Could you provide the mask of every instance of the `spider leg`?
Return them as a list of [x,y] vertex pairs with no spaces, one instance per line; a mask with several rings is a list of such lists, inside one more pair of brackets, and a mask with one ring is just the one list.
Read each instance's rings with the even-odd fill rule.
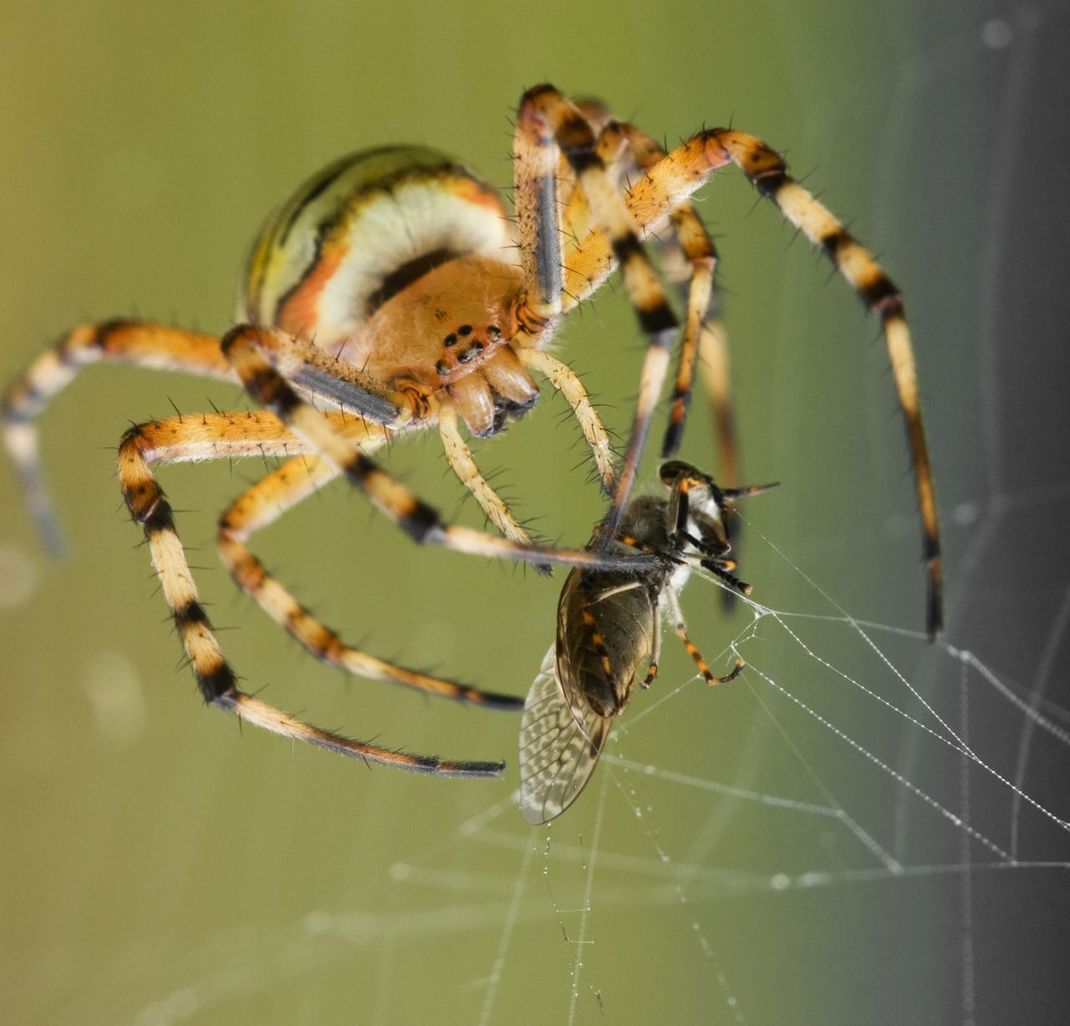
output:
[[[530,545],[532,541],[530,536],[515,519],[504,500],[496,493],[480,472],[459,428],[457,414],[451,405],[442,404],[439,409],[439,429],[444,451],[448,462],[460,481],[473,496],[487,517],[505,537],[521,544]],[[540,566],[541,570],[548,572],[550,567]],[[369,451],[367,446],[362,446],[362,451]]]
[[158,370],[178,371],[232,381],[237,379],[220,351],[218,337],[148,322],[115,320],[96,324],[84,324],[68,332],[32,362],[23,375],[10,384],[0,409],[4,441],[18,471],[26,505],[46,548],[55,553],[62,549],[61,535],[40,467],[36,421],[49,401],[72,381],[82,368],[96,362],[127,363]]
[[[718,434],[722,471],[730,469],[733,476],[738,468],[728,384],[728,366],[724,330],[710,305],[718,256],[710,235],[690,203],[685,201],[670,213],[675,249],[665,244],[666,257],[686,260],[685,321],[680,340],[677,370],[670,402],[670,411],[661,453],[663,458],[677,452],[690,402],[696,361],[700,353],[709,363],[707,370],[708,391]],[[604,107],[589,100],[582,108],[590,123],[598,128],[597,151],[610,172],[616,188],[626,193],[631,179],[656,164],[667,154],[653,139],[636,126],[611,118]],[[565,247],[566,266],[572,251],[592,230],[585,198],[577,188],[569,197],[564,216],[567,237],[573,241]],[[736,477],[721,473],[722,479],[734,482]]]
[[498,776],[504,764],[493,762],[459,762],[385,749],[315,727],[238,689],[235,673],[224,657],[217,638],[203,606],[175,526],[172,509],[152,471],[152,463],[257,455],[286,456],[308,449],[307,443],[294,436],[276,417],[264,410],[245,413],[188,416],[136,426],[127,431],[120,442],[118,468],[124,499],[133,518],[142,525],[160,584],[204,700],[264,729],[345,755],[421,773],[455,776]]
[[707,316],[701,326],[699,334],[699,361],[703,369],[703,381],[716,428],[716,438],[718,453],[719,478],[731,485],[741,480],[741,475],[735,426],[735,417],[731,394],[731,384],[729,354],[727,336],[722,322],[718,316]]
[[[253,533],[266,527],[341,473],[327,459],[310,454],[292,458],[248,488],[220,517],[217,541],[221,559],[238,585],[278,624],[319,661],[359,676],[399,684],[428,694],[508,710],[517,710],[523,706],[523,698],[482,691],[453,681],[438,678],[384,661],[344,642],[336,632],[321,622],[266,570],[247,544]],[[373,450],[386,440],[382,433],[365,427],[361,435],[351,434],[365,451]]]
[[[680,338],[677,369],[661,453],[662,459],[678,451],[691,398],[696,360],[701,357],[706,394],[714,422],[720,479],[732,484],[739,479],[739,463],[731,396],[727,337],[713,300],[718,255],[711,236],[690,202],[685,201],[670,213],[672,236],[662,241],[663,273],[680,282],[686,307],[684,327]],[[580,105],[589,122],[598,132],[598,152],[612,175],[615,187],[626,193],[632,180],[666,156],[664,149],[637,126],[614,119],[606,106],[594,100]],[[580,189],[571,193],[564,215],[567,237],[577,241],[590,233],[589,210]],[[723,591],[723,600],[729,607],[733,602],[733,592]],[[727,517],[735,510],[732,506],[721,512]],[[570,254],[566,244],[566,264]]]
[[[604,530],[605,537],[613,537],[631,490],[667,369],[677,324],[655,270],[638,239],[635,221],[619,191],[615,188],[597,148],[595,133],[580,108],[552,86],[542,85],[527,91],[521,100],[517,124],[517,207],[521,228],[521,250],[526,274],[530,275],[533,255],[551,246],[560,262],[556,174],[560,157],[564,156],[575,179],[574,190],[582,190],[590,209],[591,220],[609,242],[647,341],[637,402],[627,446]],[[555,314],[565,306],[558,279],[554,306]],[[543,225],[536,236],[528,229],[532,222]],[[529,153],[537,156],[534,162],[518,158]],[[537,268],[543,268],[547,260],[533,260]],[[534,238],[525,251],[525,237]],[[539,176],[537,181],[528,180],[532,174]],[[536,294],[545,299],[545,289]]]
[[[721,479],[730,484],[735,484],[738,465],[730,397],[726,338],[723,327],[711,308],[718,254],[709,233],[690,202],[683,202],[672,211],[671,220],[676,240],[690,268],[685,325],[680,345],[677,372],[671,399],[669,418],[661,454],[663,458],[674,454],[679,446],[690,401],[696,361],[701,352],[706,362],[710,396],[721,452]],[[607,143],[612,146],[614,130],[620,135],[639,170],[644,171],[656,165],[667,154],[652,138],[633,125],[611,123],[606,127]]]
[[562,309],[560,198],[559,153],[555,147],[546,143],[539,134],[523,130],[518,122],[513,142],[514,198],[521,265],[527,288],[518,318],[532,335],[551,330]]
[[615,458],[609,436],[591,402],[588,394],[577,374],[569,366],[543,350],[522,348],[517,350],[518,357],[525,366],[542,374],[570,405],[591,450],[600,482],[606,495],[612,495],[616,476]]
[[[943,628],[940,535],[931,466],[919,401],[915,361],[902,295],[871,254],[849,234],[840,221],[804,187],[787,174],[785,161],[761,140],[741,132],[718,128],[702,131],[667,154],[633,183],[624,200],[642,236],[656,229],[715,172],[734,163],[763,197],[772,201],[787,220],[801,230],[813,245],[821,249],[866,305],[880,317],[911,454],[923,536],[923,551],[928,579],[926,624],[931,639],[937,637]],[[613,267],[613,241],[605,230],[593,234],[570,259],[563,312],[587,296],[605,277]]]
[[606,554],[581,550],[545,547],[494,536],[478,530],[444,522],[437,512],[367,456],[330,419],[299,396],[263,354],[283,345],[283,334],[270,328],[247,325],[234,328],[223,338],[222,347],[250,396],[277,416],[316,453],[325,457],[417,543],[437,544],[469,554],[516,559],[534,563],[558,563],[602,569],[624,569],[636,571],[661,565],[659,556]]
[[[336,404],[376,423],[389,425],[393,431],[409,423],[431,420],[431,409],[426,397],[415,390],[403,394],[384,391],[353,365],[335,359],[328,353],[308,341],[273,330],[260,335],[260,349],[280,376],[311,393],[322,401]],[[492,523],[508,538],[520,544],[531,545],[531,538],[514,518],[507,505],[481,474],[459,430],[456,411],[449,402],[440,402],[437,408],[440,436],[447,460],[461,482],[471,493]],[[366,440],[361,445],[362,451],[369,451]]]

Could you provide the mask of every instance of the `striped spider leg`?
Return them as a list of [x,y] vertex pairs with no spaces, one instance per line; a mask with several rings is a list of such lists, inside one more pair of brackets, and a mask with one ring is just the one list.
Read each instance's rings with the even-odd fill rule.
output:
[[[260,500],[293,505],[295,493],[302,498],[338,472],[325,473],[306,443],[294,436],[269,412],[189,415],[135,426],[124,435],[120,447],[120,477],[128,507],[145,530],[155,566],[204,700],[274,731],[333,750],[418,771],[457,775],[498,775],[502,763],[446,761],[379,748],[316,729],[237,690],[235,674],[225,660],[203,610],[168,505],[150,470],[152,463],[303,453],[300,469],[289,463],[285,488],[265,486],[255,493]],[[55,549],[59,541],[39,472],[35,420],[50,397],[62,389],[82,367],[97,361],[132,363],[158,369],[179,370],[238,383],[215,337],[157,325],[118,321],[75,329],[35,362],[24,377],[8,391],[5,402],[5,439],[20,471],[29,505],[42,533]],[[322,659],[366,676],[398,682],[430,693],[510,710],[521,705],[517,698],[485,692],[384,662],[340,642],[334,634],[317,623],[287,594],[242,547],[242,529],[248,534],[248,502],[235,504],[221,523],[220,550],[236,578],[301,641]],[[333,413],[341,436],[368,452],[385,442],[387,430],[366,420]],[[259,588],[250,585],[254,573],[259,575]]]
[[[711,685],[733,681],[745,665],[740,658],[725,676],[715,676],[688,635],[678,598],[692,570],[702,566],[741,594],[749,594],[752,587],[734,576],[725,516],[730,500],[759,493],[772,485],[721,490],[711,478],[680,460],[663,463],[659,476],[669,491],[668,497],[640,496],[630,500],[612,544],[619,549],[660,553],[664,561],[656,571],[642,572],[573,569],[564,584],[558,607],[557,634],[528,693],[521,725],[519,747],[521,813],[530,824],[548,823],[575,801],[594,771],[614,719],[623,712],[636,682],[646,688],[658,673],[662,616],[667,616],[702,677]],[[593,546],[605,537],[600,524],[590,541]]]
[[[612,505],[604,523],[610,539],[626,505],[664,381],[678,325],[652,263],[639,240],[639,225],[599,151],[595,130],[582,109],[551,85],[542,85],[529,90],[520,101],[514,147],[516,201],[522,263],[538,286],[535,301],[528,300],[533,314],[548,323],[592,293],[618,264],[647,345],[629,437],[617,479],[611,485]],[[597,260],[585,259],[585,250],[597,253]],[[602,246],[589,247],[593,239]]]
[[[696,364],[700,358],[718,455],[717,478],[730,487],[740,481],[738,453],[731,396],[728,350],[726,332],[713,304],[714,278],[719,257],[711,236],[690,202],[681,202],[670,214],[671,235],[659,240],[663,273],[679,288],[687,307],[678,350],[677,367],[661,454],[663,459],[674,455],[680,444],[691,397]],[[585,115],[598,130],[598,151],[618,188],[627,191],[632,180],[654,166],[667,155],[662,147],[635,125],[616,120],[599,100],[586,100],[580,105]],[[733,605],[733,591],[723,591],[725,606]]]
[[[336,475],[334,468],[316,456],[272,414],[265,411],[186,415],[130,428],[120,443],[118,467],[123,496],[133,518],[142,525],[159,581],[205,702],[275,733],[345,755],[417,772],[448,776],[499,776],[505,765],[500,762],[454,761],[371,745],[311,725],[239,689],[235,672],[226,660],[198,594],[169,504],[152,471],[153,464],[255,456],[292,457],[246,492],[220,519],[219,545],[224,561],[241,586],[300,642],[323,661],[361,675],[403,684],[424,692],[496,708],[512,709],[517,705],[515,698],[477,690],[384,662],[343,643],[336,633],[320,623],[272,578],[244,544],[249,535]],[[373,450],[385,441],[382,430],[339,413],[328,416],[339,432],[356,445]]]
[[[76,327],[36,361],[6,393],[3,409],[5,440],[19,470],[29,506],[43,536],[56,548],[59,540],[39,469],[36,421],[47,403],[88,363],[111,361],[241,382],[256,399],[281,415],[266,435],[246,416],[188,418],[137,427],[123,438],[121,458],[124,493],[131,511],[144,526],[185,646],[205,699],[273,729],[347,751],[346,742],[303,727],[239,692],[200,606],[165,500],[148,467],[154,461],[301,451],[314,473],[271,476],[229,510],[220,528],[220,550],[235,579],[279,622],[316,655],[356,672],[502,708],[520,703],[390,665],[342,643],[271,579],[243,544],[250,530],[262,523],[265,497],[289,509],[313,490],[311,485],[343,473],[414,538],[484,555],[597,566],[620,562],[587,551],[537,549],[478,470],[459,430],[461,420],[473,435],[490,435],[529,410],[538,394],[528,372],[544,375],[573,408],[605,488],[614,480],[612,447],[582,385],[568,366],[544,351],[552,326],[528,313],[523,268],[512,261],[508,222],[496,194],[460,165],[432,151],[397,147],[346,157],[312,179],[270,220],[252,249],[239,317],[244,323],[223,339],[137,320]],[[437,514],[370,460],[371,434],[355,442],[345,417],[323,415],[309,399],[396,434],[438,424],[448,462],[505,538],[443,523]],[[197,419],[212,432],[189,433]]]
[[[686,309],[679,345],[677,369],[670,399],[668,421],[660,452],[663,460],[675,454],[679,447],[692,392],[696,361],[703,366],[719,455],[718,479],[730,486],[738,481],[738,456],[731,403],[727,344],[724,329],[712,302],[718,254],[712,238],[692,204],[685,199],[670,214],[671,235],[659,240],[664,274],[675,284],[680,286]],[[616,120],[601,101],[590,99],[579,102],[583,114],[597,131],[597,150],[618,189],[627,193],[633,180],[667,156],[664,149],[636,125]],[[571,195],[564,219],[574,231],[584,224],[583,193],[576,189]]]
[[[640,239],[672,220],[693,272],[670,432],[682,426],[696,324],[703,317],[714,254],[688,226],[687,196],[714,171],[732,161],[833,259],[839,269],[883,318],[910,437],[930,562],[930,630],[939,628],[939,555],[936,511],[913,375],[913,358],[898,293],[870,257],[812,197],[786,176],[782,160],[751,136],[720,130],[702,133],[663,157],[648,148],[635,130],[615,129],[642,173],[626,191],[601,156],[619,142],[552,86],[542,85],[522,96],[514,141],[515,234],[498,194],[461,164],[431,149],[395,146],[350,155],[313,176],[269,219],[250,251],[236,327],[221,339],[177,328],[137,321],[115,321],[73,329],[11,385],[3,403],[4,438],[20,473],[30,509],[46,540],[57,536],[38,467],[36,421],[48,401],[90,362],[123,362],[235,381],[282,423],[284,445],[316,458],[317,476],[343,475],[416,540],[475,554],[609,570],[656,569],[657,560],[638,551],[552,549],[536,546],[480,472],[460,432],[489,437],[531,410],[539,394],[532,374],[544,376],[571,405],[612,505],[602,531],[609,542],[624,511],[670,359],[677,323]],[[621,469],[617,471],[607,434],[574,372],[546,351],[563,316],[595,291],[618,264],[648,343],[633,422]],[[372,443],[353,439],[330,408],[398,434],[438,426],[447,460],[502,536],[447,523],[368,456]],[[252,565],[241,555],[241,523],[220,542],[236,577],[253,580]],[[249,590],[277,619],[286,617],[279,592]],[[288,509],[311,491],[296,485],[280,489]],[[224,433],[215,442],[224,449],[242,444]]]
[[[866,305],[881,318],[889,359],[908,438],[921,523],[927,578],[926,625],[930,638],[937,638],[943,627],[940,533],[931,465],[919,401],[916,366],[901,293],[873,257],[815,197],[787,173],[785,160],[758,138],[739,131],[717,128],[701,131],[646,168],[627,190],[626,205],[641,238],[660,228],[712,174],[733,163],[764,198],[771,200],[790,223],[799,228],[811,243],[821,249]],[[598,281],[614,263],[614,247],[605,232],[594,231],[572,249],[566,269],[565,290],[582,292],[582,282]]]
[[[448,760],[378,747],[314,727],[238,689],[236,675],[225,659],[198,595],[174,522],[172,510],[150,467],[156,463],[244,457],[291,456],[288,460],[245,492],[221,516],[218,540],[221,557],[239,585],[278,623],[319,660],[358,675],[400,684],[429,694],[508,711],[520,707],[520,701],[512,696],[483,691],[388,663],[345,643],[335,631],[320,622],[268,573],[246,544],[250,536],[345,470],[311,451],[311,446],[268,411],[188,415],[132,427],[124,436],[119,449],[119,472],[124,498],[133,518],[143,526],[156,571],[205,702],[276,733],[339,753],[408,770],[447,776],[498,776],[504,763]],[[334,436],[346,440],[358,456],[380,447],[387,440],[382,428],[344,414],[316,414],[315,423],[327,422]],[[389,497],[418,508],[419,502],[398,484]],[[546,558],[569,559],[569,552],[548,550]]]

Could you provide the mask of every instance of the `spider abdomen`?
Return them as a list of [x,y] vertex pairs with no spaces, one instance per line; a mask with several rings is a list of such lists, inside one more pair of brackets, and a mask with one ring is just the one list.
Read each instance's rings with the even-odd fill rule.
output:
[[254,242],[247,263],[238,315],[239,321],[273,326],[331,349],[351,338],[380,307],[425,275],[451,260],[475,254],[501,261],[512,244],[505,210],[498,192],[447,155],[422,147],[392,146],[352,154],[332,163],[307,180],[269,219]]

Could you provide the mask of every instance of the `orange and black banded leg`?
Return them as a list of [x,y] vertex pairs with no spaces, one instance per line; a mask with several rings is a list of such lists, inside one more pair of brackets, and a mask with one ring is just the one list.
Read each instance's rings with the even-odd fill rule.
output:
[[673,628],[683,643],[685,649],[694,661],[699,672],[710,686],[731,682],[738,677],[746,665],[743,659],[737,657],[734,666],[727,674],[718,676],[713,674],[701,653],[689,638],[685,623],[677,622]]
[[96,324],[84,324],[68,332],[40,356],[8,387],[0,410],[5,444],[18,470],[26,505],[46,546],[55,553],[62,548],[61,536],[39,465],[37,421],[48,402],[71,382],[82,368],[97,362],[125,363],[158,370],[178,371],[232,381],[237,380],[220,350],[217,337],[148,322],[115,320]]
[[[320,621],[271,575],[247,546],[251,535],[269,525],[341,473],[325,458],[311,454],[290,459],[257,482],[237,499],[220,517],[217,542],[221,558],[237,584],[278,624],[319,661],[358,676],[395,683],[428,694],[504,710],[519,710],[524,698],[484,691],[387,662],[344,642],[338,633]],[[372,451],[386,439],[382,428],[367,426],[362,439],[355,434],[348,436],[365,451]]]
[[667,369],[678,325],[655,270],[640,243],[635,224],[621,193],[616,189],[597,150],[597,142],[590,123],[578,107],[552,86],[542,85],[529,90],[521,99],[516,132],[531,150],[545,153],[545,168],[556,167],[560,155],[566,159],[575,179],[575,189],[583,192],[590,209],[591,220],[606,237],[647,340],[647,350],[642,370],[635,414],[605,529],[607,536],[613,536],[631,490]]
[[499,776],[505,765],[499,762],[454,761],[386,749],[315,727],[240,690],[234,670],[226,660],[199,595],[174,522],[173,511],[150,468],[153,462],[251,455],[286,456],[308,448],[269,412],[256,411],[246,414],[188,415],[130,428],[120,443],[118,468],[124,499],[133,518],[142,525],[160,584],[205,703],[236,714],[242,720],[294,740],[302,741],[334,752],[411,771],[444,776]]
[[579,378],[571,368],[538,347],[540,338],[551,335],[562,309],[563,293],[562,235],[572,229],[562,226],[562,208],[566,202],[569,209],[580,199],[586,204],[556,146],[546,143],[539,134],[517,129],[514,139],[513,152],[515,175],[514,201],[516,210],[518,239],[525,286],[525,298],[516,316],[530,340],[529,347],[518,346],[515,352],[527,369],[537,371],[546,377],[572,408],[591,450],[599,480],[605,494],[611,495],[616,484],[616,461],[608,435]]
[[867,308],[880,317],[911,451],[923,532],[923,549],[928,575],[927,631],[933,639],[942,631],[942,571],[937,510],[929,455],[919,401],[915,360],[901,293],[874,258],[816,198],[787,174],[784,160],[761,141],[744,133],[715,129],[702,135],[706,158],[711,164],[731,160],[741,169],[760,194],[774,202],[783,215],[826,253],[830,261],[861,297]]
[[529,334],[535,336],[551,331],[562,310],[561,230],[560,213],[562,181],[558,172],[559,154],[555,147],[545,143],[539,134],[522,130],[519,123],[513,139],[514,201],[519,249],[525,287],[525,298],[518,315],[521,324]]
[[715,430],[715,443],[718,455],[718,478],[728,485],[733,485],[742,479],[731,383],[731,371],[728,341],[723,321],[716,315],[708,315],[701,325],[699,336],[699,360],[702,370],[702,377],[709,407],[712,411]]
[[557,563],[601,569],[625,569],[636,571],[661,565],[657,556],[627,556],[525,544],[443,521],[439,514],[365,454],[323,414],[299,397],[265,357],[264,336],[272,334],[274,329],[242,325],[227,334],[221,344],[249,395],[260,405],[274,412],[290,429],[335,466],[382,511],[418,543],[435,544],[474,555],[515,559],[533,563]]
[[[724,334],[719,322],[711,324],[711,305],[718,255],[710,234],[689,201],[678,205],[670,215],[674,238],[690,270],[687,283],[685,324],[679,349],[677,372],[670,401],[669,417],[661,453],[664,459],[678,450],[691,398],[695,367],[700,352],[702,336],[718,331],[723,340]],[[725,473],[729,468],[734,475],[738,464],[731,425],[732,417],[727,385],[727,348],[716,349],[707,344],[703,355],[714,362],[712,373],[723,385],[711,397],[719,434],[723,465],[719,469],[719,478],[728,484],[735,484],[737,479]],[[624,150],[640,174],[653,166],[666,156],[664,149],[649,136],[634,125],[610,121],[604,129],[598,144],[610,150]]]
[[696,665],[698,671],[710,686],[730,682],[738,677],[746,664],[744,660],[737,657],[733,669],[723,676],[718,676],[713,674],[701,653],[689,638],[686,625],[678,601],[673,593],[669,592],[665,596],[669,604],[675,632]]
[[[734,163],[763,197],[774,203],[786,219],[802,231],[813,245],[821,249],[866,305],[880,317],[910,447],[923,535],[923,551],[928,577],[926,626],[933,639],[942,631],[942,573],[939,525],[931,467],[918,394],[915,360],[902,295],[868,250],[852,237],[829,210],[787,173],[784,159],[755,136],[726,129],[710,129],[697,134],[667,154],[633,183],[624,200],[643,234],[660,224],[716,171]],[[595,235],[569,263],[580,282],[588,273],[596,281],[612,248],[609,237]],[[583,288],[578,286],[568,294],[583,298]]]
[[[673,247],[665,240],[661,245],[669,255],[686,261],[685,319],[678,349],[678,363],[670,404],[669,416],[661,453],[663,458],[673,454],[679,447],[691,395],[701,333],[708,317],[718,257],[712,240],[690,202],[685,202],[670,213]],[[610,172],[616,188],[626,194],[630,181],[664,157],[666,152],[650,137],[635,126],[609,117],[604,108],[594,107],[595,122],[600,128],[597,140],[597,152]],[[565,212],[566,237],[581,241],[591,230],[584,231],[587,215],[584,202],[570,203]],[[566,245],[565,260],[571,259],[570,249]]]

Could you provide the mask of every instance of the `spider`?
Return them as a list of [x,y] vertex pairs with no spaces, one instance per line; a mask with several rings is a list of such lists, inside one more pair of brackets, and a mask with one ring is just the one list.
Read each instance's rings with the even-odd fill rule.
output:
[[[733,681],[745,666],[741,658],[725,676],[715,676],[689,638],[678,598],[694,566],[707,569],[740,594],[749,595],[753,588],[733,575],[726,521],[730,501],[759,493],[775,485],[720,489],[710,477],[680,460],[664,462],[658,473],[670,496],[638,496],[628,504],[612,546],[614,550],[657,552],[665,558],[660,570],[643,573],[575,568],[567,577],[559,600],[557,638],[547,653],[526,699],[519,738],[520,806],[525,820],[534,825],[550,822],[576,800],[595,769],[614,719],[622,713],[641,672],[640,687],[648,687],[658,674],[662,614],[671,616],[674,629],[709,685]],[[589,545],[604,544],[600,525]]]
[[[217,541],[222,560],[239,586],[314,656],[345,671],[488,707],[517,708],[520,702],[391,664],[348,644],[301,605],[248,548],[250,537],[332,479],[342,475],[415,540],[480,555],[608,570],[658,568],[655,556],[536,546],[480,472],[461,432],[489,437],[531,410],[539,394],[533,374],[546,379],[571,405],[611,504],[603,534],[612,540],[628,497],[677,337],[678,324],[641,240],[668,224],[691,271],[664,451],[674,450],[683,427],[697,352],[711,343],[706,318],[716,261],[715,249],[687,199],[714,171],[732,163],[825,253],[883,323],[910,442],[928,560],[930,633],[940,627],[940,570],[936,508],[915,382],[913,356],[899,293],[871,256],[811,194],[787,175],[783,159],[755,137],[726,129],[703,130],[667,154],[637,128],[614,120],[596,103],[576,104],[550,85],[540,85],[520,98],[513,149],[515,226],[497,192],[460,163],[428,148],[393,146],[346,156],[312,177],[269,219],[250,250],[235,328],[218,337],[162,324],[124,319],[81,325],[63,336],[12,384],[3,403],[4,438],[20,474],[28,506],[46,542],[56,546],[57,533],[38,466],[36,420],[49,400],[89,363],[112,362],[196,374],[242,385],[257,410],[182,415],[135,425],[121,439],[117,466],[125,504],[145,534],[158,578],[204,701],[276,733],[364,759],[435,774],[494,775],[501,763],[453,762],[371,746],[310,725],[240,690],[199,598],[155,464],[249,456],[283,457],[284,462],[248,489],[220,517]],[[619,471],[607,433],[577,375],[547,350],[565,314],[593,293],[618,265],[647,343],[632,426]],[[448,462],[501,536],[450,523],[370,458],[387,440],[437,426]]]

